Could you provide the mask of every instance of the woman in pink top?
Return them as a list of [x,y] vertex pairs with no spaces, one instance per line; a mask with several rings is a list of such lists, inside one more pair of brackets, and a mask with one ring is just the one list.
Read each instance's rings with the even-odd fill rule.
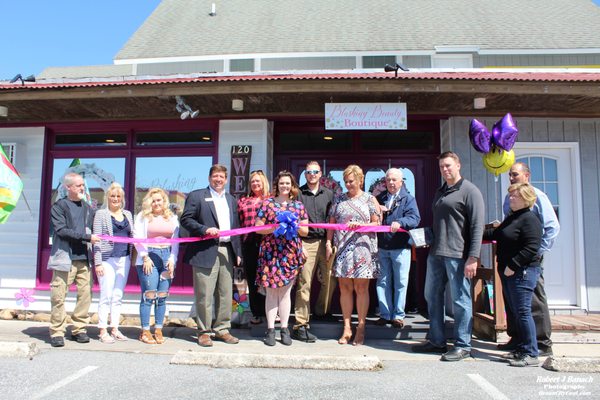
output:
[[[139,340],[148,344],[161,344],[165,341],[162,330],[166,309],[166,300],[173,276],[178,254],[178,243],[168,244],[154,244],[148,245],[136,242],[137,257],[136,264],[141,290],[140,315],[142,330]],[[134,238],[177,238],[179,230],[179,221],[169,208],[169,202],[166,192],[159,188],[151,188],[143,199],[142,210],[136,217],[134,228]],[[153,303],[154,305],[155,324],[154,337],[150,331],[150,316]]]

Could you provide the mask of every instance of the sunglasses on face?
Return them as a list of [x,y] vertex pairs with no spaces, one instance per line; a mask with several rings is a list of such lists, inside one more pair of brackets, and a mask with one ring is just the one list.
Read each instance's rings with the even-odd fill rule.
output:
[[322,171],[318,170],[306,170],[305,173],[309,175],[317,175]]

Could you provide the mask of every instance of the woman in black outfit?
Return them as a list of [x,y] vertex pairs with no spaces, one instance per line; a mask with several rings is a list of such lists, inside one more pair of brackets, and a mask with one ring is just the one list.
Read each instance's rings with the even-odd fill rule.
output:
[[518,334],[516,351],[502,356],[509,360],[510,365],[520,367],[539,365],[535,325],[531,313],[531,304],[533,292],[541,272],[540,261],[537,253],[540,246],[543,229],[540,221],[530,208],[535,204],[536,195],[533,187],[525,182],[511,185],[508,189],[511,212],[498,227],[486,229],[484,239],[493,240],[497,242],[496,256],[499,273],[507,296],[506,301],[517,317],[517,330]]

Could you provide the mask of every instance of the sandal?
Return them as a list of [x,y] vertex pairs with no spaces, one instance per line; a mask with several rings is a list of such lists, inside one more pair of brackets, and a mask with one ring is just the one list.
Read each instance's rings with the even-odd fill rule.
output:
[[261,317],[253,316],[250,321],[250,323],[254,325],[258,325],[262,323],[262,319]]
[[149,330],[142,330],[142,331],[139,337],[139,340],[147,344],[155,344],[157,343],[153,336],[152,335]]
[[339,344],[348,344],[352,337],[352,331],[351,327],[344,327],[343,333],[339,340],[338,341]]
[[101,343],[110,344],[111,344],[115,342],[115,340],[112,336],[108,334],[109,333],[105,331],[99,336],[99,340]]
[[165,341],[166,340],[163,335],[162,330],[161,328],[155,328],[154,339],[155,337],[155,342],[158,344],[163,344]]
[[355,338],[353,342],[353,346],[363,345],[364,344],[365,336],[365,325],[360,323],[357,327]]
[[129,339],[121,333],[118,329],[114,329],[111,334],[111,335],[115,340],[120,341],[126,341]]

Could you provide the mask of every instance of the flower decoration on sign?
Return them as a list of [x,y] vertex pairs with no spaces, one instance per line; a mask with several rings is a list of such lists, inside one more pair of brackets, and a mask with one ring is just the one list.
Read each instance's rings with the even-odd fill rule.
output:
[[276,218],[279,225],[273,233],[275,237],[279,237],[284,236],[288,240],[292,240],[298,236],[298,219],[297,215],[289,211],[281,211],[277,213]]
[[333,178],[330,174],[327,174],[327,176],[322,176],[319,181],[320,185],[329,189],[332,190],[335,196],[339,196],[343,191],[341,186],[339,182]]
[[369,192],[374,196],[376,196],[388,189],[387,188],[385,182],[385,176],[383,176],[373,181],[369,187]]
[[247,295],[245,293],[240,295],[238,292],[235,292],[233,296],[232,305],[232,312],[236,312],[241,315],[242,314],[249,309],[249,303]]
[[23,288],[22,288],[14,295],[16,300],[17,305],[22,305],[25,309],[29,307],[31,303],[35,302],[35,298],[33,297],[34,291],[29,289]]
[[473,119],[470,124],[469,137],[472,145],[475,150],[479,152],[484,153],[483,162],[484,167],[490,172],[497,176],[509,170],[515,160],[515,156],[512,148],[518,136],[518,128],[510,113],[507,113],[503,118],[495,123],[490,133],[485,125],[476,119]]

